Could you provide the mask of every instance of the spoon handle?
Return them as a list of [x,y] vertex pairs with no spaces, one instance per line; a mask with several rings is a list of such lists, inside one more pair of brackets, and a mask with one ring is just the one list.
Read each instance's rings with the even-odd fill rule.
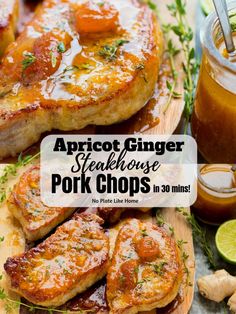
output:
[[232,32],[228,14],[228,12],[226,0],[213,0],[215,8],[216,11],[219,19],[220,24],[224,38],[226,46],[228,53],[231,53],[235,51],[235,47],[232,36]]

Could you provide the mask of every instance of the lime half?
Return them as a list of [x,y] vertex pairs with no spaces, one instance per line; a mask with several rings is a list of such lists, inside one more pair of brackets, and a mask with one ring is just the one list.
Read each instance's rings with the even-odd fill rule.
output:
[[[201,0],[200,3],[201,3],[201,7],[205,15],[207,15],[213,11],[214,9],[213,0]],[[228,1],[230,0],[226,0]]]
[[216,245],[220,255],[229,263],[234,264],[236,264],[236,218],[235,220],[231,220],[226,222],[220,226],[216,234]]

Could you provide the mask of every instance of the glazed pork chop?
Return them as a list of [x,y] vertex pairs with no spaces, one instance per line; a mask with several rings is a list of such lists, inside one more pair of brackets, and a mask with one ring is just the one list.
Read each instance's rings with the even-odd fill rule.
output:
[[47,234],[54,228],[72,214],[75,210],[75,208],[69,208],[49,207],[43,204],[41,200],[40,191],[40,166],[38,165],[32,167],[23,174],[20,178],[18,183],[16,184],[11,192],[7,202],[8,207],[11,212],[20,223],[22,227],[27,240],[31,241],[35,241],[42,238]]
[[67,130],[78,130],[90,124],[103,125],[112,124],[127,119],[143,107],[153,94],[158,75],[161,60],[163,41],[162,35],[155,15],[148,6],[137,0],[44,0],[43,4],[37,9],[34,17],[14,43],[9,46],[3,59],[0,71],[0,158],[15,154],[25,149],[38,140],[42,133],[54,129]]
[[111,264],[108,270],[107,281],[107,298],[109,305],[111,314],[116,313],[134,314],[143,311],[149,311],[155,308],[164,307],[174,300],[179,290],[183,278],[181,258],[175,241],[170,237],[161,229],[153,224],[148,222],[142,222],[136,219],[129,219],[126,223],[120,230],[117,238]]
[[76,214],[72,219],[58,228],[54,234],[36,247],[18,256],[14,257],[8,259],[4,266],[5,270],[10,282],[11,289],[33,303],[42,306],[59,306],[65,303],[79,293],[84,291],[104,276],[107,273],[109,244],[108,238],[105,234],[100,225],[103,223],[102,219],[95,215],[83,214]]

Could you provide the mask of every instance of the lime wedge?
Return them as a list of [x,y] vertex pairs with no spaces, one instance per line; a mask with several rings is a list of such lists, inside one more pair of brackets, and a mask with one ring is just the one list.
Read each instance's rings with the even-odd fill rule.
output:
[[234,264],[236,264],[236,219],[228,221],[221,225],[217,231],[215,241],[216,239],[216,245],[220,255],[221,255],[223,259],[229,263]]
[[[201,3],[201,7],[205,15],[207,15],[213,11],[214,9],[213,0],[201,0],[200,3]],[[226,0],[228,1],[230,0]]]

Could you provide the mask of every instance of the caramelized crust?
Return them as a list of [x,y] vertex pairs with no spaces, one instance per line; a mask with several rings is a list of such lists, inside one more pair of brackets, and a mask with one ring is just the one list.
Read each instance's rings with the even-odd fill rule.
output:
[[103,125],[112,124],[127,119],[143,107],[153,94],[161,61],[163,42],[162,34],[154,14],[147,6],[136,0],[107,0],[103,1],[93,0],[44,0],[42,6],[37,10],[34,18],[15,42],[8,47],[0,69],[0,124],[0,158],[18,153],[37,141],[43,132],[58,129],[67,131],[72,130],[78,130],[90,124]]
[[77,214],[69,221],[59,227],[55,233],[46,240],[34,248],[21,255],[8,259],[4,266],[6,272],[10,281],[11,289],[19,294],[34,304],[45,306],[59,306],[65,303],[77,294],[82,292],[99,280],[106,274],[108,263],[108,254],[109,248],[108,239],[100,226],[102,219],[95,215],[81,214]]
[[33,166],[21,176],[18,183],[14,187],[10,195],[7,203],[9,209],[12,213],[19,221],[22,226],[24,232],[26,237],[30,241],[34,241],[43,238],[47,234],[54,228],[72,214],[75,209],[74,208],[70,208],[48,207],[42,203],[40,195],[40,166]]
[[170,303],[177,295],[183,277],[182,270],[182,266],[179,252],[174,240],[170,237],[161,229],[151,223],[145,223],[135,219],[130,219],[120,230],[116,242],[111,264],[108,270],[107,283],[107,297],[110,309],[110,313],[137,313],[141,311],[149,311],[155,308],[163,307]]

